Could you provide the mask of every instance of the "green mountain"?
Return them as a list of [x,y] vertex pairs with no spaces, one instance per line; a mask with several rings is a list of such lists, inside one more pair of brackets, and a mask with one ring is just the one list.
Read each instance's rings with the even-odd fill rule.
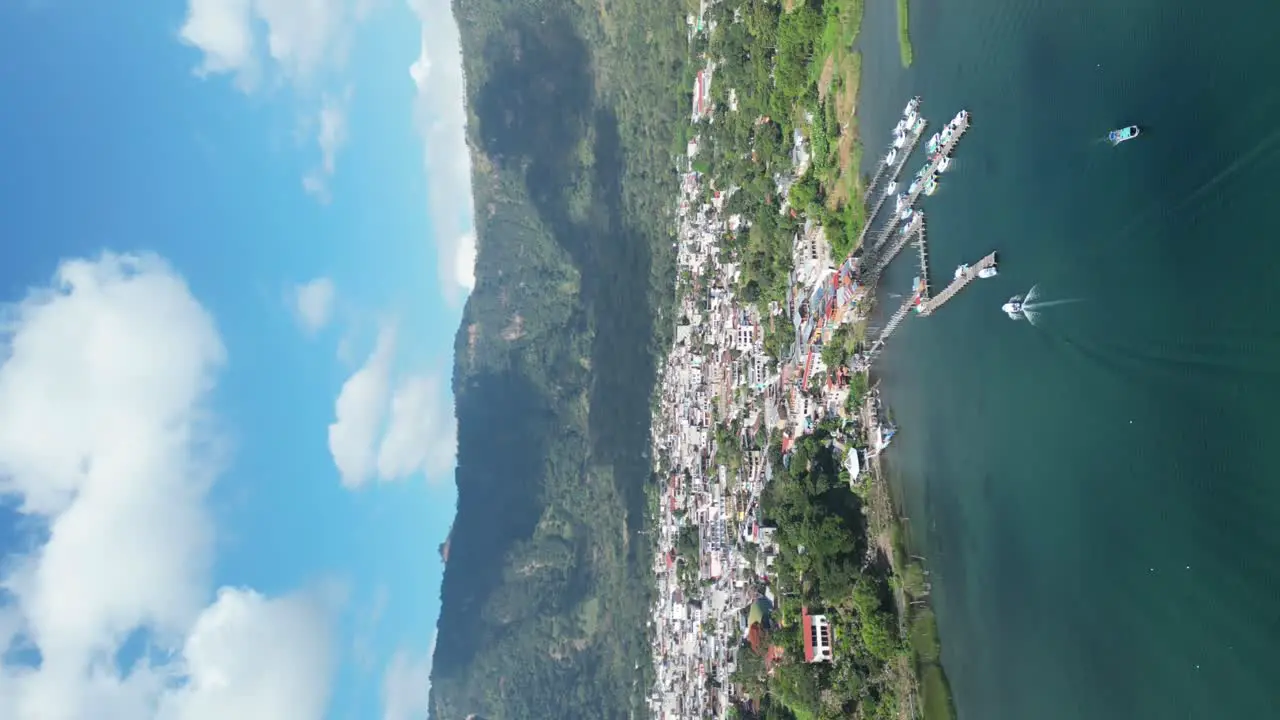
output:
[[650,403],[656,360],[668,341],[672,292],[671,213],[677,180],[673,157],[690,100],[684,3],[664,1],[583,0],[580,4],[555,0],[467,0],[453,5],[462,34],[478,244],[477,280],[456,339],[454,379],[459,430],[458,507],[442,589],[442,609],[432,672],[431,717],[443,720],[525,718],[622,718],[640,707],[651,682],[645,625],[651,600],[649,543],[642,530],[651,465],[647,455]]

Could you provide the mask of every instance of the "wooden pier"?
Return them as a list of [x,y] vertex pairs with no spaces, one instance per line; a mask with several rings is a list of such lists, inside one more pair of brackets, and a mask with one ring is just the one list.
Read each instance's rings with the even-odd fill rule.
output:
[[929,279],[926,230],[922,217],[916,243],[919,255],[920,273],[920,278],[921,282],[919,291],[922,300],[928,300],[931,294]]
[[888,338],[907,316],[916,304],[917,298],[913,295],[905,300],[889,319],[866,354],[868,361],[873,361],[883,347]]
[[[879,180],[884,177],[887,169],[890,182],[896,182],[906,162],[928,127],[926,122],[921,125],[920,131],[909,135],[907,141],[902,148],[897,149],[899,154],[892,167],[888,166],[881,162],[880,169],[868,187],[868,193],[873,193],[877,196],[873,207],[866,216],[865,221],[857,242],[854,247],[861,247],[870,229],[881,210],[890,197],[896,197],[896,192],[893,196],[885,194],[879,186]],[[896,222],[896,214],[891,223]]]
[[919,312],[923,317],[931,314],[952,298],[978,277],[981,270],[996,266],[996,253],[992,252],[977,262],[968,266],[943,289],[940,293],[921,302]]
[[923,213],[916,213],[909,225],[905,227],[905,232],[897,233],[894,242],[884,254],[876,255],[872,264],[864,276],[864,282],[871,285],[875,281],[892,260],[899,254],[912,239],[923,233],[924,217]]

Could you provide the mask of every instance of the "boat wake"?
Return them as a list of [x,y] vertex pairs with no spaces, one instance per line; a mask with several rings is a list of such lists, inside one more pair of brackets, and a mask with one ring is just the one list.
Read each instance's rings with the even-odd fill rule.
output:
[[1061,299],[1045,301],[1033,303],[1028,306],[1024,304],[1024,308],[1029,309],[1039,309],[1082,302],[1084,298],[1069,298],[1067,299]]
[[1021,314],[1034,326],[1038,326],[1042,311],[1048,308],[1082,302],[1084,298],[1071,298],[1047,300],[1041,299],[1038,285],[1034,285],[1026,294],[1022,300],[1021,307]]

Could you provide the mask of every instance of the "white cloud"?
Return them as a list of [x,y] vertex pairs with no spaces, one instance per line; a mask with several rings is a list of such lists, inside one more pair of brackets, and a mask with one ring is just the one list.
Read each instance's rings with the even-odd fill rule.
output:
[[327,683],[333,664],[326,612],[320,603],[302,594],[270,600],[251,590],[224,588],[192,628],[183,648],[185,686],[169,692],[161,699],[157,720],[309,720],[322,718],[328,703]]
[[383,720],[413,720],[426,717],[429,704],[430,678],[435,643],[433,638],[431,646],[425,655],[416,658],[404,650],[395,653],[384,675],[383,694]]
[[375,468],[377,441],[384,422],[388,403],[391,367],[394,354],[395,338],[394,328],[386,326],[379,334],[375,348],[364,365],[345,382],[335,403],[335,420],[329,427],[329,449],[340,474],[343,486],[356,489],[372,478]]
[[190,0],[187,17],[179,34],[184,42],[201,50],[205,56],[198,70],[202,74],[233,73],[243,88],[249,88],[256,84],[258,69],[253,31],[252,0]]
[[303,178],[303,186],[308,192],[327,202],[329,197],[328,188],[329,181],[336,172],[336,161],[338,153],[347,140],[347,109],[350,100],[351,92],[350,88],[340,96],[325,95],[317,119],[316,141],[321,153],[321,164]]
[[[272,70],[287,80],[306,83],[327,64],[340,64],[345,57],[349,26],[348,20],[355,17],[356,3],[345,0],[188,0],[187,16],[180,33],[181,40],[202,52],[204,57],[198,71],[209,74],[225,73],[234,75],[246,90],[254,86],[265,59],[270,58]],[[255,31],[258,25],[266,30],[261,35]]]
[[336,169],[336,155],[347,139],[347,104],[351,88],[340,94],[316,92],[317,87],[324,86],[326,77],[340,71],[344,65],[354,26],[367,17],[373,6],[366,0],[188,0],[187,16],[179,34],[183,42],[201,51],[203,58],[197,69],[198,75],[227,74],[233,76],[238,87],[247,92],[258,88],[264,76],[288,84],[309,104],[320,95],[320,108],[313,119],[317,127],[316,141],[322,156],[320,166],[302,177],[303,189],[327,203],[329,181]]
[[452,468],[456,453],[456,423],[453,407],[440,379],[428,376],[412,376],[400,382],[393,395],[388,428],[379,448],[377,463],[379,477],[384,480],[400,479],[419,471],[425,472],[428,477],[438,476]]
[[459,32],[448,0],[409,0],[409,5],[421,22],[421,42],[419,58],[410,66],[409,73],[416,87],[415,122],[424,145],[424,160],[429,184],[428,201],[442,280],[450,290],[447,294],[453,298],[474,288],[476,245],[473,202],[471,190],[471,165],[466,134],[466,118]]
[[267,26],[267,47],[271,57],[288,77],[305,81],[326,63],[340,63],[345,57],[347,36],[343,31],[353,13],[354,4],[341,0],[254,0],[254,8],[258,18]]
[[[60,265],[51,287],[31,292],[21,303],[4,308],[0,343],[0,496],[15,501],[20,513],[45,530],[32,549],[3,558],[0,586],[9,596],[0,608],[0,649],[16,647],[39,653],[40,664],[23,663],[19,655],[0,653],[0,717],[18,720],[137,720],[202,720],[206,717],[240,717],[255,720],[319,720],[326,702],[328,674],[308,664],[323,655],[324,623],[288,611],[294,626],[280,618],[276,603],[241,591],[227,591],[207,609],[214,528],[203,500],[223,460],[205,403],[225,354],[214,323],[177,275],[155,257],[105,255],[96,261],[74,260]],[[131,668],[120,668],[115,659],[128,639],[141,631],[151,650]],[[245,664],[264,656],[301,670],[270,674]],[[210,678],[225,680],[219,693],[194,703]],[[273,702],[282,696],[291,700],[286,714]]]
[[294,307],[303,329],[309,333],[314,333],[324,328],[330,320],[336,293],[333,281],[326,277],[318,277],[306,283],[294,287]]

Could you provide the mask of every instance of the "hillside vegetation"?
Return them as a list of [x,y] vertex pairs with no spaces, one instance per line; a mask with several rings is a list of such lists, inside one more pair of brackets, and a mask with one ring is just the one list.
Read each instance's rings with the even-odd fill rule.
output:
[[672,158],[677,122],[687,117],[691,79],[682,2],[469,0],[454,5],[463,45],[478,243],[477,281],[457,336],[454,380],[459,428],[457,513],[442,590],[442,609],[432,675],[432,718],[614,718],[640,706],[648,687],[645,623],[651,599],[645,576],[650,560],[643,524],[649,415],[655,353],[668,342],[653,320],[667,313],[674,282],[668,220],[677,182]]

